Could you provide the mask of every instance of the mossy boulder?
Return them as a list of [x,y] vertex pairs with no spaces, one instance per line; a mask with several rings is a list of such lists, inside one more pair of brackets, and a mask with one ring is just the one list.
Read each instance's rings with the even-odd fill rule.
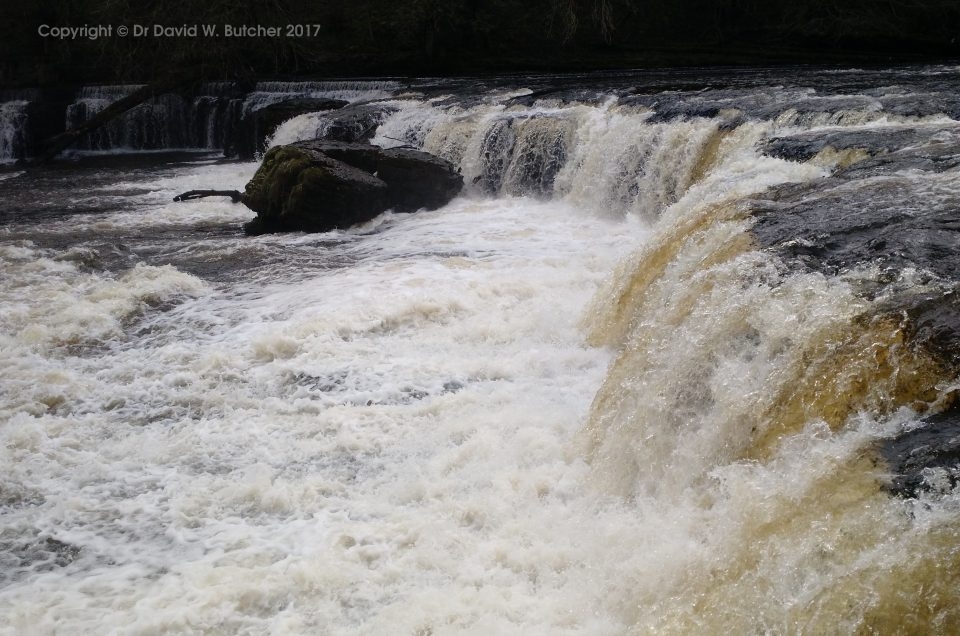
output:
[[448,161],[411,149],[383,149],[372,145],[319,141],[307,141],[273,148],[266,155],[260,168],[246,187],[242,201],[259,216],[244,227],[249,234],[290,231],[320,232],[349,227],[372,219],[387,209],[404,212],[443,207],[462,189],[462,178]]
[[245,188],[243,202],[259,216],[244,227],[249,234],[290,231],[320,232],[347,227],[370,220],[385,210],[387,187],[385,183],[368,173],[318,153],[291,146],[282,146],[271,149],[266,155],[260,168]]

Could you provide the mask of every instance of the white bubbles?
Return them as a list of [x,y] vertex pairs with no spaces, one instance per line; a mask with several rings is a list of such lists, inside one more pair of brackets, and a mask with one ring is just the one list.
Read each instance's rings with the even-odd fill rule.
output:
[[[792,270],[750,241],[751,221],[738,201],[771,186],[822,178],[836,162],[795,163],[760,155],[758,144],[787,127],[878,124],[874,116],[747,121],[730,130],[722,117],[650,123],[650,113],[552,100],[505,107],[513,91],[467,105],[400,99],[373,141],[421,147],[456,162],[468,184],[465,195],[438,211],[383,215],[363,226],[321,235],[240,236],[238,228],[252,213],[221,199],[172,204],[173,194],[211,186],[241,189],[256,164],[205,165],[102,186],[88,195],[108,199],[118,186],[144,190],[119,209],[55,218],[57,236],[77,234],[67,245],[39,247],[50,227],[0,243],[0,558],[0,610],[11,633],[561,634],[818,632],[899,625],[902,580],[917,588],[951,579],[925,570],[928,550],[953,557],[955,516],[944,506],[905,503],[880,493],[869,445],[917,418],[905,407],[879,417],[868,397],[884,392],[873,352],[889,333],[853,328],[869,303],[854,292],[854,281]],[[272,144],[317,134],[323,117],[307,114],[281,125]],[[396,89],[396,85],[324,85],[347,96]],[[314,84],[262,85],[265,94],[319,90]],[[925,195],[945,194],[952,174],[931,176]],[[949,481],[935,471],[927,476],[953,506]],[[866,397],[850,409],[838,398],[862,388]],[[103,263],[114,248],[125,256]]]
[[[600,512],[582,487],[585,466],[567,447],[609,360],[606,351],[584,348],[576,323],[582,306],[617,258],[637,238],[636,227],[599,220],[565,205],[512,199],[486,202],[458,201],[441,211],[385,218],[374,232],[336,248],[354,253],[351,267],[303,272],[291,283],[279,277],[211,286],[169,267],[139,266],[114,279],[76,269],[80,251],[58,261],[27,246],[6,248],[22,271],[21,323],[109,338],[104,350],[36,350],[16,380],[44,389],[14,392],[40,406],[5,400],[12,417],[3,428],[5,483],[25,491],[32,485],[41,504],[10,508],[8,524],[17,541],[42,544],[48,536],[80,549],[74,561],[46,572],[26,559],[16,581],[0,590],[0,605],[15,630],[92,629],[266,631],[361,633],[418,629],[544,633],[617,633],[624,626],[607,613],[605,595],[587,565],[607,560],[601,529],[612,519],[628,520],[623,511]],[[71,303],[84,310],[57,317],[50,304]],[[84,314],[96,310],[110,326],[94,328]],[[272,238],[278,250],[305,240],[291,236]],[[133,307],[143,308],[135,326],[125,324]]]

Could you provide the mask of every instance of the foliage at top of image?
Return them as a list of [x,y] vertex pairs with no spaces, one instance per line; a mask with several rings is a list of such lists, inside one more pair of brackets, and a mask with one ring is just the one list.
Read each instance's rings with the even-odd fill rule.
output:
[[[0,22],[7,32],[0,40],[0,86],[100,81],[147,81],[179,67],[201,67],[206,78],[234,79],[260,77],[494,72],[527,69],[553,70],[651,65],[828,61],[857,55],[881,62],[891,58],[943,58],[960,54],[960,4],[952,0],[607,0],[257,0],[248,3],[231,0],[169,0],[161,3],[138,0],[36,0],[27,3],[7,2],[0,5]],[[41,23],[53,26],[113,25],[219,25],[281,27],[292,24],[320,24],[319,31],[306,37],[117,37],[66,41],[40,37],[36,30]]]

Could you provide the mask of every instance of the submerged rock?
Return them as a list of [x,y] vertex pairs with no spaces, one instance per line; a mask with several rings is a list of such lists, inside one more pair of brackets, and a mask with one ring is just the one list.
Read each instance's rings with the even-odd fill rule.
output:
[[320,232],[349,227],[372,219],[387,209],[403,212],[439,208],[456,196],[462,187],[462,178],[449,162],[420,151],[405,148],[383,149],[372,145],[312,140],[273,148],[267,153],[260,168],[246,187],[242,201],[259,216],[244,227],[249,234],[290,231]]
[[22,576],[27,572],[48,572],[58,568],[66,567],[76,560],[82,553],[81,547],[50,537],[42,539],[36,537],[32,540],[22,541],[14,540],[0,536],[0,585]]
[[924,492],[949,490],[960,483],[960,402],[949,410],[927,418],[921,426],[882,443],[880,451],[891,472],[891,479],[885,486],[891,493],[906,497],[915,497]]

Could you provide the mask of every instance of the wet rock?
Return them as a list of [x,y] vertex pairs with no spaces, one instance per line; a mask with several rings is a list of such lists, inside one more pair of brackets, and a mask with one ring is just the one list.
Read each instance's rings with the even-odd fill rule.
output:
[[259,216],[244,228],[251,234],[288,231],[322,232],[367,222],[389,208],[399,212],[410,212],[420,209],[435,209],[448,203],[462,189],[462,178],[449,162],[420,151],[405,148],[383,149],[372,145],[313,140],[270,149],[253,179],[246,186],[243,202]]
[[329,122],[322,135],[323,139],[335,141],[350,142],[359,142],[371,139],[375,134],[379,126],[392,114],[398,110],[395,106],[376,103],[378,104],[359,104],[350,106],[331,114],[327,118]]
[[655,94],[634,94],[623,97],[618,102],[621,106],[653,110],[647,121],[651,123],[669,122],[683,119],[720,117],[724,119],[723,127],[732,128],[739,124],[742,118],[759,118],[771,108],[772,97],[762,94],[745,94],[741,91],[723,90],[703,90],[690,93],[667,92]]
[[690,96],[685,96],[670,94],[661,94],[659,95],[638,95],[626,97],[620,100],[620,105],[630,107],[648,109],[653,111],[647,121],[651,123],[659,123],[691,118],[715,118],[727,105],[718,101],[701,98],[697,99]]
[[243,203],[257,214],[257,218],[245,225],[244,230],[249,234],[291,231],[322,232],[338,228],[344,228],[371,220],[387,208],[386,184],[371,174],[317,152],[291,146],[279,146],[268,152],[256,174],[246,186],[243,198]]
[[527,94],[514,97],[509,99],[504,102],[504,106],[508,108],[513,107],[532,107],[536,102],[542,98],[555,96],[562,89],[555,87],[550,87],[532,91]]
[[297,142],[290,145],[295,147],[302,148],[321,153],[329,157],[370,173],[376,172],[379,159],[384,150],[380,147],[366,143],[354,143],[322,139]]
[[891,175],[899,171],[911,170],[919,172],[940,173],[960,167],[960,139],[955,138],[944,140],[934,138],[922,145],[909,147],[885,154],[881,154],[861,160],[835,173],[838,178],[847,179],[860,179],[885,175]]
[[928,96],[924,99],[919,99],[914,95],[889,95],[879,98],[884,111],[901,117],[925,117],[956,112],[957,108],[956,100],[949,100],[939,96]]
[[836,274],[864,264],[899,270],[910,267],[929,271],[946,280],[957,280],[960,276],[960,217],[960,193],[947,181],[914,175],[894,175],[882,180],[850,180],[838,177],[775,188],[753,203],[752,210],[758,221],[752,231],[759,243],[808,268],[828,274]]
[[410,212],[420,209],[435,209],[443,206],[458,194],[463,184],[462,178],[450,162],[425,152],[409,148],[393,148],[385,149],[368,144],[339,142],[323,140],[297,142],[294,146],[322,154],[374,175],[387,185],[388,207],[398,212]]
[[422,208],[430,210],[442,207],[459,193],[463,185],[462,177],[450,162],[421,151],[408,148],[393,148],[382,151],[376,167],[376,175],[387,184],[390,207],[399,212],[409,212]]
[[890,493],[903,497],[916,497],[924,492],[948,490],[956,486],[960,478],[960,401],[950,409],[925,419],[921,426],[881,443],[880,452],[891,474],[891,480],[884,485]]
[[609,98],[610,92],[593,89],[578,89],[551,87],[534,91],[528,94],[514,97],[504,102],[505,107],[531,107],[538,103],[552,103],[560,105],[579,104],[597,105]]
[[960,287],[942,293],[932,292],[903,296],[892,302],[892,309],[906,317],[909,339],[913,346],[923,346],[931,356],[937,358],[948,372],[956,374],[960,369]]
[[879,111],[881,107],[880,103],[874,98],[865,96],[837,95],[823,95],[791,100],[787,103],[781,103],[767,110],[764,115],[768,117],[775,117],[785,112],[793,112],[805,115],[814,115],[818,114],[833,115],[841,113],[864,113],[872,111]]
[[302,114],[339,109],[347,105],[347,101],[319,98],[300,97],[267,105],[248,113],[240,120],[236,144],[236,155],[243,160],[251,160],[256,154],[264,152],[266,140],[282,123]]
[[871,155],[887,153],[929,141],[935,131],[911,128],[888,130],[875,128],[862,130],[843,130],[829,133],[819,132],[806,133],[770,139],[761,146],[761,151],[770,156],[792,161],[806,161],[815,156],[825,148],[830,147],[836,150],[860,149]]

